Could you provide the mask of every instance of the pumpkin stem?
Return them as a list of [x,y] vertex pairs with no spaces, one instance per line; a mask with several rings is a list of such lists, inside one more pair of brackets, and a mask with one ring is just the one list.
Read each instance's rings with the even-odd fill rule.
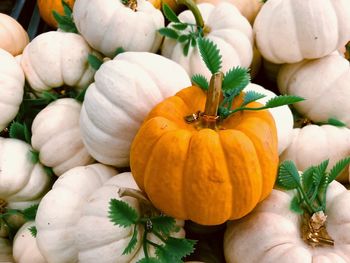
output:
[[202,128],[208,128],[216,130],[217,126],[217,121],[219,120],[219,116],[217,115],[220,102],[221,96],[222,83],[224,75],[222,72],[218,72],[214,74],[213,74],[211,78],[209,88],[208,90],[204,113],[200,116],[201,124]]
[[350,61],[350,42],[348,42],[345,46],[345,54],[344,55],[347,60]]
[[136,12],[137,10],[137,0],[121,0],[124,5],[132,10]]
[[193,14],[195,18],[197,27],[201,28],[203,31],[204,36],[210,32],[210,28],[204,24],[204,21],[199,9],[198,8],[196,4],[193,0],[176,0],[177,4],[180,5],[185,5]]
[[326,221],[327,217],[324,213],[323,211],[319,211],[311,215],[307,213],[303,213],[303,218],[301,227],[303,240],[309,245],[313,247],[320,246],[334,246],[334,241],[329,235],[326,229]]
[[0,200],[0,215],[6,213],[7,202],[5,200],[1,199]]

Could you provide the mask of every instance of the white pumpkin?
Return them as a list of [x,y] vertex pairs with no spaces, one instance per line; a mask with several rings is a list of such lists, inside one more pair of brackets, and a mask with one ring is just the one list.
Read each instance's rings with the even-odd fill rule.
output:
[[117,49],[122,48],[128,51],[135,51],[156,52],[161,44],[162,36],[156,31],[164,26],[164,18],[161,12],[157,9],[149,2],[145,0],[131,0],[127,1],[133,6],[129,7],[118,0],[76,0],[73,9],[73,17],[78,30],[91,46],[97,50],[110,57],[114,56]]
[[63,99],[59,99],[51,103],[41,111],[39,113],[35,118],[32,124],[32,145],[35,150],[39,151],[39,160],[45,165],[53,168],[54,173],[59,176],[70,169],[75,167],[89,164],[94,161],[88,152],[82,141],[79,124],[80,113],[81,109],[81,104],[74,99],[68,98]]
[[305,59],[310,59],[319,58],[329,54],[340,47],[345,45],[350,38],[350,25],[348,22],[350,19],[350,2],[347,0],[325,0],[321,2],[317,0],[268,0],[262,7],[255,20],[253,29],[256,37],[256,41],[258,48],[265,59],[278,64],[283,63],[295,63]]
[[23,69],[27,80],[32,88],[37,91],[43,91],[59,87],[66,85],[80,89],[86,87],[93,81],[94,71],[88,62],[88,55],[93,52],[85,40],[78,34],[54,31],[50,31],[39,35],[32,40],[26,47],[23,52],[21,63]]
[[75,227],[81,215],[83,205],[89,196],[107,180],[117,173],[115,170],[110,167],[99,164],[94,164],[87,166],[83,166],[74,168],[68,171],[57,179],[52,188],[43,198],[39,205],[35,221],[37,229],[37,234],[36,238],[39,249],[46,260],[51,263],[66,263],[77,262],[78,252],[74,235]]
[[11,54],[4,50],[0,48],[0,132],[14,119],[18,112],[21,103],[23,98],[24,88],[24,80],[25,82],[24,74],[21,68],[17,63],[15,59]]
[[[286,160],[290,160],[294,161],[299,171],[300,170],[304,170],[312,165],[316,165],[329,158],[329,165],[332,166],[338,161],[350,155],[350,130],[344,127],[342,128],[329,125],[324,125],[320,126],[314,125],[308,125],[302,128],[297,128],[293,129],[291,142],[284,152],[280,156],[280,161]],[[346,169],[336,180],[344,182],[349,180],[349,173]]]
[[20,263],[48,263],[42,255],[37,245],[35,236],[33,237],[29,229],[30,228],[35,226],[35,221],[29,221],[22,226],[18,231],[15,236],[13,242],[13,255],[15,262]]
[[191,85],[190,79],[184,70],[177,63],[158,55],[150,53],[132,52],[126,52],[119,55],[112,61],[105,62],[97,72],[95,78],[95,83],[91,84],[86,93],[82,108],[80,120],[80,124],[83,141],[89,152],[99,162],[120,167],[129,166],[129,154],[131,143],[148,112],[158,103],[177,92],[181,89]]
[[[222,71],[225,72],[235,66],[240,66],[248,68],[251,64],[253,57],[253,35],[252,28],[246,18],[242,16],[237,8],[232,4],[223,2],[215,6],[208,3],[199,4],[197,5],[202,15],[205,26],[209,28],[209,33],[206,33],[204,37],[209,39],[215,43],[219,49],[222,56]],[[187,57],[183,53],[183,43],[180,43],[173,39],[165,38],[161,50],[162,55],[171,59],[182,65],[190,76],[197,74],[201,74],[210,79],[211,74],[202,60],[198,47],[190,48]],[[187,10],[179,14],[180,21],[188,23],[195,24],[195,20],[191,11]],[[169,28],[172,24],[171,22],[168,26]]]
[[5,263],[15,263],[15,262],[12,256],[12,246],[10,240],[4,238],[0,238],[0,262]]
[[[79,262],[84,263],[112,263],[116,262],[121,263],[135,263],[144,256],[141,237],[142,232],[142,228],[138,226],[138,240],[134,250],[130,254],[122,255],[123,251],[129,242],[133,234],[133,227],[124,228],[119,226],[114,225],[108,217],[109,203],[111,199],[122,200],[126,202],[140,213],[139,203],[136,198],[128,197],[120,197],[117,191],[121,188],[130,188],[139,190],[133,178],[131,173],[127,172],[115,176],[109,180],[100,188],[93,193],[85,205],[80,219],[76,228],[76,241],[79,252]],[[179,232],[173,234],[173,236],[180,237],[186,236],[182,227]],[[157,242],[155,236],[151,234],[148,238],[153,241]],[[184,221],[177,221],[177,225],[183,227]],[[150,256],[154,254],[154,249],[150,249]]]
[[331,118],[335,118],[345,123],[350,127],[350,105],[348,101],[350,94],[349,84],[350,82],[350,68],[349,61],[337,53],[335,53],[322,58],[314,60],[307,60],[294,64],[287,64],[282,66],[278,75],[278,86],[281,93],[300,96],[307,100],[294,105],[300,114],[315,122],[324,122]]
[[349,230],[350,216],[347,207],[350,201],[350,192],[338,182],[333,182],[328,186],[327,197],[327,222],[326,226],[329,234],[335,241],[334,247],[330,246],[318,247],[314,248],[306,244],[301,237],[301,216],[293,212],[289,209],[292,198],[292,193],[278,190],[273,190],[270,196],[256,207],[252,213],[245,217],[237,221],[233,221],[228,224],[224,239],[224,252],[227,263],[316,263],[347,263],[350,259],[350,253],[349,249],[350,241],[350,228]]
[[[281,153],[285,150],[291,141],[292,137],[293,123],[294,125],[293,115],[289,107],[287,105],[279,107],[268,109],[274,118],[277,130],[278,144],[278,152]],[[266,89],[261,86],[256,84],[250,83],[243,91],[254,91],[265,95],[267,96],[257,101],[264,104],[269,100],[277,95],[271,91]]]
[[[0,191],[1,209],[6,209],[6,208],[23,210],[33,205],[38,204],[43,195],[49,190],[50,184],[50,179],[43,167],[40,163],[34,163],[31,159],[31,146],[21,140],[0,137]],[[15,215],[9,217],[8,221],[14,228],[19,228],[24,222],[22,216]],[[0,236],[6,236],[8,233],[2,229]]]

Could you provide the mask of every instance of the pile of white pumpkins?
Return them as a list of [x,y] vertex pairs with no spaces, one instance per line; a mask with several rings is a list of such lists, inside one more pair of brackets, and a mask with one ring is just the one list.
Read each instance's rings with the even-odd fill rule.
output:
[[[108,219],[108,205],[111,198],[118,198],[118,190],[121,186],[139,189],[128,169],[131,144],[141,125],[151,109],[166,98],[191,85],[191,77],[195,74],[202,74],[210,79],[210,73],[201,59],[197,46],[191,45],[186,57],[183,52],[183,44],[173,39],[163,37],[158,31],[169,23],[161,11],[145,0],[136,0],[136,10],[118,0],[75,0],[72,17],[79,33],[69,33],[61,30],[42,33],[29,42],[28,35],[18,22],[4,14],[0,14],[0,130],[0,189],[1,213],[6,213],[7,209],[22,210],[39,203],[35,221],[27,222],[17,214],[1,217],[0,240],[0,262],[39,263],[68,263],[137,262],[143,255],[140,239],[134,252],[127,255],[121,255],[134,229],[117,227]],[[202,1],[197,4],[205,24],[211,30],[203,36],[212,40],[221,51],[223,71],[235,66],[250,67],[253,81],[256,75],[269,80],[270,85],[277,85],[280,93],[304,97],[305,101],[292,105],[304,124],[298,126],[289,106],[269,109],[276,122],[280,160],[293,160],[300,172],[329,158],[331,165],[350,154],[350,69],[348,60],[344,56],[345,46],[350,39],[350,0],[269,0],[263,3],[259,0]],[[300,217],[289,210],[290,192],[275,190],[248,215],[228,223],[223,244],[225,258],[227,263],[350,263],[350,193],[340,183],[333,183],[328,192],[328,231],[335,240],[335,247],[311,247],[300,238]],[[18,114],[24,103],[41,99],[51,93],[61,96],[36,113],[28,132],[24,129],[25,135],[32,135],[27,142],[13,137],[10,126],[18,124]],[[245,90],[254,90],[266,94],[261,103],[276,95],[268,88],[252,83]],[[62,96],[72,89],[78,93],[88,87],[83,101]],[[196,23],[192,12],[185,10],[178,17],[182,22]],[[104,62],[98,69],[93,67],[87,58],[92,54]],[[348,183],[349,173],[347,168],[337,179],[342,183]],[[11,241],[7,224],[19,229]],[[122,198],[137,208],[137,200],[130,198]],[[338,126],[327,122],[333,118],[345,124]],[[35,238],[28,230],[34,226],[37,232]],[[48,167],[52,168],[54,178],[47,174]],[[123,47],[124,51],[115,56],[117,48]]]

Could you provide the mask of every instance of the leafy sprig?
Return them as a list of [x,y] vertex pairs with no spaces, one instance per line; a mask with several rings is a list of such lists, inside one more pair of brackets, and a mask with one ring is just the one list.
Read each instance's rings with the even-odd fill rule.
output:
[[[109,218],[113,224],[124,228],[129,227],[133,227],[133,234],[127,246],[124,250],[122,254],[129,254],[134,250],[137,243],[139,234],[138,231],[139,225],[143,228],[141,239],[145,257],[136,263],[151,263],[182,262],[181,259],[194,251],[195,240],[171,237],[171,233],[178,231],[175,219],[164,215],[148,216],[147,217],[139,215],[137,211],[127,203],[121,200],[111,199],[109,205]],[[161,241],[161,245],[150,240],[147,236],[152,233]],[[150,257],[148,250],[149,245],[155,247],[155,255]]]
[[299,173],[297,168],[292,161],[288,160],[280,164],[278,177],[277,180],[277,186],[289,190],[297,190],[297,195],[292,200],[290,206],[291,210],[299,214],[303,214],[306,210],[310,214],[326,210],[326,199],[327,189],[330,183],[335,180],[338,175],[350,164],[350,156],[339,161],[328,171],[327,170],[329,164],[329,160],[326,160],[319,164],[310,167],[300,174]]
[[57,23],[59,28],[65,32],[78,33],[78,31],[74,22],[72,14],[72,10],[68,4],[63,0],[62,0],[62,4],[64,12],[64,15],[59,14],[56,10],[52,11],[52,13]]

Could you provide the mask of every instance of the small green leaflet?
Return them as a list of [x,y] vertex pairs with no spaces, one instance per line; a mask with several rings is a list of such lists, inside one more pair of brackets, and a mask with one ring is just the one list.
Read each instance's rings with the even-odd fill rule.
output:
[[250,103],[258,100],[262,98],[266,97],[266,95],[253,91],[247,91],[244,95],[244,97],[241,107],[243,107]]
[[112,222],[116,225],[118,225],[124,227],[129,227],[137,223],[138,219],[138,215],[136,210],[133,208],[127,203],[123,201],[115,199],[111,199],[110,203],[109,204],[109,217],[111,221]]
[[350,157],[347,157],[337,162],[332,168],[329,173],[329,183],[330,183],[334,180],[335,180],[338,175],[350,164]]
[[293,161],[287,160],[282,163],[279,168],[279,174],[277,180],[277,185],[288,190],[296,189],[300,184],[300,176],[296,167]]
[[330,118],[325,122],[319,122],[315,124],[320,125],[332,125],[336,127],[346,127],[347,125],[339,120],[335,118]]
[[88,56],[88,62],[92,68],[96,71],[100,68],[103,63],[104,62],[95,55],[90,53]]
[[301,208],[301,204],[299,200],[298,196],[294,196],[291,202],[290,207],[291,211],[292,211],[298,214],[303,214],[304,212],[305,211]]
[[114,57],[122,53],[126,52],[124,48],[122,47],[118,47],[115,52],[113,57]]
[[34,221],[36,216],[39,205],[37,204],[35,205],[33,205],[28,208],[27,208],[22,211],[23,213],[23,215],[26,221]]
[[30,156],[30,159],[33,164],[34,164],[38,163],[40,159],[39,156],[39,152],[34,150],[30,150],[29,152]]
[[56,10],[52,11],[52,13],[57,23],[59,28],[66,32],[77,33],[78,33],[78,31],[73,20],[72,15],[72,10],[68,4],[63,0],[62,0],[62,4],[64,9],[64,15],[60,15]]
[[289,104],[293,104],[304,100],[306,99],[297,96],[285,95],[281,95],[283,96],[279,96],[272,98],[265,104],[266,108],[273,108]]
[[176,22],[180,23],[180,21],[175,13],[170,7],[168,4],[164,3],[163,2],[162,8],[164,16],[171,22],[175,22],[176,24]]
[[130,254],[134,249],[137,243],[138,232],[137,229],[137,224],[135,224],[134,227],[132,236],[127,246],[124,250],[122,254],[123,255]]
[[37,234],[37,230],[36,226],[33,226],[29,228],[28,229],[33,237],[36,238]]
[[172,39],[178,39],[179,35],[176,30],[175,30],[171,28],[165,27],[167,28],[162,28],[158,30],[159,33],[164,36]]
[[189,255],[194,251],[194,247],[196,243],[196,241],[192,240],[175,238],[173,237],[169,237],[166,241],[164,245],[156,248],[156,254],[159,259],[163,262],[182,262],[181,258],[182,259],[185,256]]
[[230,94],[233,93],[238,95],[250,82],[250,78],[249,69],[240,67],[234,67],[225,73],[223,82],[222,89],[226,94]]
[[176,228],[176,222],[174,218],[167,216],[159,216],[151,219],[154,231],[156,231],[156,232],[166,236],[170,235]]
[[26,124],[24,122],[23,124],[15,121],[13,121],[9,129],[9,137],[12,138],[18,139],[26,142],[29,144],[31,144],[31,133]]
[[209,86],[208,80],[202,75],[198,74],[194,75],[193,75],[191,79],[192,83],[197,86],[206,91],[208,90]]
[[218,48],[216,44],[209,39],[205,38],[199,38],[197,42],[198,43],[198,47],[202,58],[207,67],[212,74],[214,74],[220,71],[221,70],[222,62],[222,57]]

